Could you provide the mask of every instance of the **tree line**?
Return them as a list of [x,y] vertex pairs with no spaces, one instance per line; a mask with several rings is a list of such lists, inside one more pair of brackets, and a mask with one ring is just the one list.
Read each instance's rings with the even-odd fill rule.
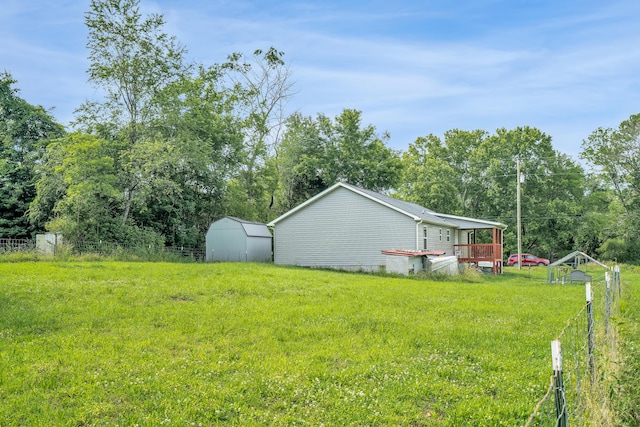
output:
[[616,129],[596,129],[582,144],[581,158],[591,167],[587,172],[579,162],[553,148],[551,136],[527,126],[494,131],[453,129],[440,136],[429,134],[418,138],[404,151],[389,148],[390,135],[378,132],[372,124],[363,124],[360,110],[344,109],[338,116],[287,114],[287,104],[295,95],[291,72],[282,52],[272,47],[249,54],[231,53],[223,64],[204,65],[187,62],[187,49],[164,31],[164,18],[158,14],[141,16],[138,0],[92,0],[84,21],[88,29],[89,68],[88,79],[105,97],[78,106],[69,130],[57,123],[49,112],[20,98],[17,83],[6,70],[0,77],[0,237],[29,238],[44,230],[62,233],[69,243],[109,241],[124,243],[201,247],[209,224],[226,215],[267,222],[341,180],[416,203],[438,212],[498,221],[509,225],[504,235],[506,252],[516,251],[516,161],[521,163],[523,250],[555,259],[575,249],[622,262],[640,262],[640,246],[634,238],[640,228],[639,208],[640,170],[640,115],[633,115]]

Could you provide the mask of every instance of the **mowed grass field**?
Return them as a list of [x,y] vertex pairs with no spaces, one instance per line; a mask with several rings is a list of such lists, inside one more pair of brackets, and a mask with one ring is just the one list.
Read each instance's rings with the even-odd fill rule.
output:
[[550,343],[584,304],[584,287],[576,285],[549,285],[544,282],[545,269],[511,270],[499,277],[487,275],[466,277],[464,282],[419,280],[252,264],[199,264],[79,262],[0,263],[0,426],[134,426],[299,425],[506,426],[523,425],[547,389],[551,372]]

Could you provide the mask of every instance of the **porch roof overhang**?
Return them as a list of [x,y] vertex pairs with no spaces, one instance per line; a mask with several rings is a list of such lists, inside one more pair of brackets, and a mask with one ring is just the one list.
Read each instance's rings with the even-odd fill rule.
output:
[[486,229],[493,229],[495,228],[503,230],[507,229],[507,225],[497,222],[479,219],[464,217],[438,213],[437,215],[455,224],[459,229],[463,230]]

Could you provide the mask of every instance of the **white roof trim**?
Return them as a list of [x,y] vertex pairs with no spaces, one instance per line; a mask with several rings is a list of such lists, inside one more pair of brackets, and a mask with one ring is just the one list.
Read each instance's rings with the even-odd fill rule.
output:
[[447,214],[435,213],[434,214],[434,215],[446,218],[457,219],[466,221],[471,222],[475,222],[483,224],[490,225],[494,226],[498,228],[502,228],[503,230],[507,228],[507,225],[497,222],[491,221],[472,218],[452,215]]
[[267,224],[267,226],[272,227],[278,222],[297,212],[318,199],[337,188],[341,183],[338,183],[333,185],[333,186],[314,196],[297,206],[278,217]]
[[332,192],[337,188],[342,187],[378,203],[410,217],[416,221],[422,220],[421,218],[389,204],[373,197],[353,187],[341,182],[338,182],[329,188],[311,198],[277,218],[268,223],[267,226],[272,227],[278,222],[303,209],[317,200]]

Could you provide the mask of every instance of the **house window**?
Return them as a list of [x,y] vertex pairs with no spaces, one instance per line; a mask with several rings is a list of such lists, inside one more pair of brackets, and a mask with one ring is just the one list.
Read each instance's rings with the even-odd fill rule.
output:
[[442,228],[440,228],[439,231],[439,240],[441,243],[442,239]]
[[446,233],[446,241],[449,242],[450,242],[450,230],[447,230]]
[[428,249],[427,234],[427,226],[423,226],[423,249],[426,250]]

